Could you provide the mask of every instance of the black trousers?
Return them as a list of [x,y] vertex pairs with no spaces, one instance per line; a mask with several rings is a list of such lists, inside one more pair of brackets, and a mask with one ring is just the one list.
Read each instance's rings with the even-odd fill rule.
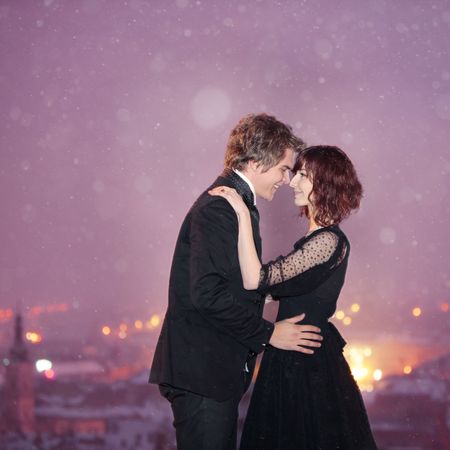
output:
[[236,450],[237,442],[237,430],[238,406],[244,392],[245,378],[246,374],[243,374],[242,388],[231,398],[222,402],[167,385],[159,385],[160,393],[171,403],[174,419],[173,425],[176,431],[177,450]]

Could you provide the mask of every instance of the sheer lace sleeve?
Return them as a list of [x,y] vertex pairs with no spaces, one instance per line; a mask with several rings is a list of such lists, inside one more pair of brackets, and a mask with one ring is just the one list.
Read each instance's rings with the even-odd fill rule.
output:
[[[272,287],[286,282],[294,278],[298,278],[299,283],[301,280],[301,275],[308,273],[308,280],[313,272],[316,278],[321,278],[329,273],[331,269],[341,261],[345,255],[346,249],[337,234],[331,231],[323,231],[316,234],[299,246],[286,256],[281,256],[276,260],[262,266],[260,276],[259,291],[274,293]],[[310,270],[316,268],[315,272]]]

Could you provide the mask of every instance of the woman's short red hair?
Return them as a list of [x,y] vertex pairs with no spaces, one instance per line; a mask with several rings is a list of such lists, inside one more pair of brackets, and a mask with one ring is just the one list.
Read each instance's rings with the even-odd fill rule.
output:
[[[351,211],[358,208],[363,194],[363,189],[352,163],[346,154],[338,147],[321,145],[309,147],[301,151],[298,155],[293,169],[294,173],[304,168],[314,187],[310,195],[313,200],[315,211],[315,220],[318,225],[325,226],[337,224],[350,215]],[[308,216],[308,208],[303,206],[301,213]]]

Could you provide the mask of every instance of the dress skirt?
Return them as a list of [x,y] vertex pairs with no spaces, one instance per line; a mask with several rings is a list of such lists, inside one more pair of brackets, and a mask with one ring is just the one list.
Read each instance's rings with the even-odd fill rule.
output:
[[361,394],[343,354],[345,342],[332,323],[321,329],[324,339],[321,348],[316,350],[313,356],[296,352],[279,350],[269,346],[264,354],[246,418],[240,448],[243,450],[377,450],[373,437]]

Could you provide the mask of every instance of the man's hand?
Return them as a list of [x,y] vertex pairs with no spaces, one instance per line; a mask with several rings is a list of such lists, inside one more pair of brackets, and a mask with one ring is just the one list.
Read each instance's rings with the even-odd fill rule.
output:
[[322,336],[319,334],[321,330],[318,327],[310,325],[297,325],[297,323],[303,320],[306,314],[300,314],[302,315],[292,317],[275,323],[275,326],[269,343],[278,349],[295,351],[313,355],[314,351],[310,347],[321,347]]

